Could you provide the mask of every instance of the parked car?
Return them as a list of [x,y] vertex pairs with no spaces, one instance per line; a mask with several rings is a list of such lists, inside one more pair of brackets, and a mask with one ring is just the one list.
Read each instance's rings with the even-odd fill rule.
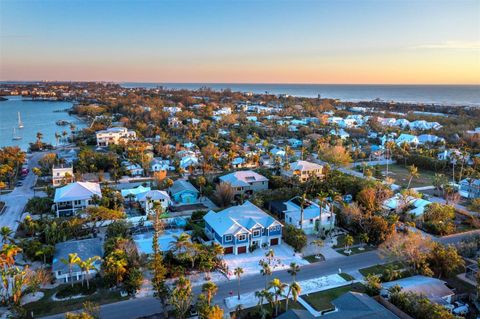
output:
[[16,187],[20,187],[24,184],[23,183],[19,181],[15,184]]

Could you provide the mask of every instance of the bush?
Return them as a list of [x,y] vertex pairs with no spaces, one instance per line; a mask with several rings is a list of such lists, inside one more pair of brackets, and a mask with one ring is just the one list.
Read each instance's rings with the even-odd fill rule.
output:
[[46,214],[50,212],[53,204],[53,201],[49,198],[32,197],[28,202],[25,209],[32,214],[40,214],[38,215]]
[[307,244],[307,237],[303,231],[303,230],[295,228],[293,225],[287,225],[284,227],[283,234],[283,239],[286,243],[294,248],[295,252],[300,252]]
[[70,284],[68,284],[61,286],[56,294],[57,299],[58,298],[65,298],[78,295],[90,295],[96,292],[97,288],[96,282],[94,281],[90,281],[90,286],[88,289],[86,283],[81,284],[81,282],[73,284],[73,288]]

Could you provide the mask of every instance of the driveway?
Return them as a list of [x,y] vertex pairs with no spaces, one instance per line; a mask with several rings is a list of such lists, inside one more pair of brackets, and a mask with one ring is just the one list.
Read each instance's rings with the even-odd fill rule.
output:
[[[233,272],[235,268],[240,267],[244,269],[244,276],[259,274],[261,268],[258,262],[263,259],[266,260],[265,254],[269,251],[269,249],[257,248],[254,252],[238,255],[225,255],[224,258],[228,265],[231,279],[234,278]],[[310,263],[302,258],[300,254],[296,254],[292,248],[286,244],[283,243],[279,245],[270,247],[275,252],[274,260],[272,260],[271,265],[272,271],[276,271],[290,268],[289,267],[290,263],[294,262],[300,265],[305,265]]]

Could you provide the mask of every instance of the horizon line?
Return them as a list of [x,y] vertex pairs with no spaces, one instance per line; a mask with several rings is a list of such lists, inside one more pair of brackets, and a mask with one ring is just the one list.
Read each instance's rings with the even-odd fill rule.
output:
[[84,83],[106,83],[125,84],[129,83],[142,84],[203,84],[207,85],[212,84],[216,85],[220,84],[227,85],[329,85],[361,86],[431,86],[480,86],[480,83],[404,83],[323,83],[301,82],[167,82],[163,81],[159,82],[151,81],[127,81],[123,80],[121,81],[99,80],[0,80],[0,83],[13,82],[11,83],[44,82],[68,82],[75,83],[73,82]]

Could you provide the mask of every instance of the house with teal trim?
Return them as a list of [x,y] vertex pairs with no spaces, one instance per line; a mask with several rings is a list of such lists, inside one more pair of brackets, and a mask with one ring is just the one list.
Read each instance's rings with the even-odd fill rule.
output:
[[219,212],[210,211],[204,216],[205,226],[205,233],[212,241],[216,242],[222,246],[225,254],[237,254],[249,253],[249,246],[256,246],[261,247],[265,245],[272,246],[281,244],[282,229],[283,225],[274,218],[247,200],[244,204],[230,207]]
[[177,204],[192,204],[197,202],[199,197],[199,191],[189,182],[185,180],[176,180],[173,184],[168,190],[172,200]]

